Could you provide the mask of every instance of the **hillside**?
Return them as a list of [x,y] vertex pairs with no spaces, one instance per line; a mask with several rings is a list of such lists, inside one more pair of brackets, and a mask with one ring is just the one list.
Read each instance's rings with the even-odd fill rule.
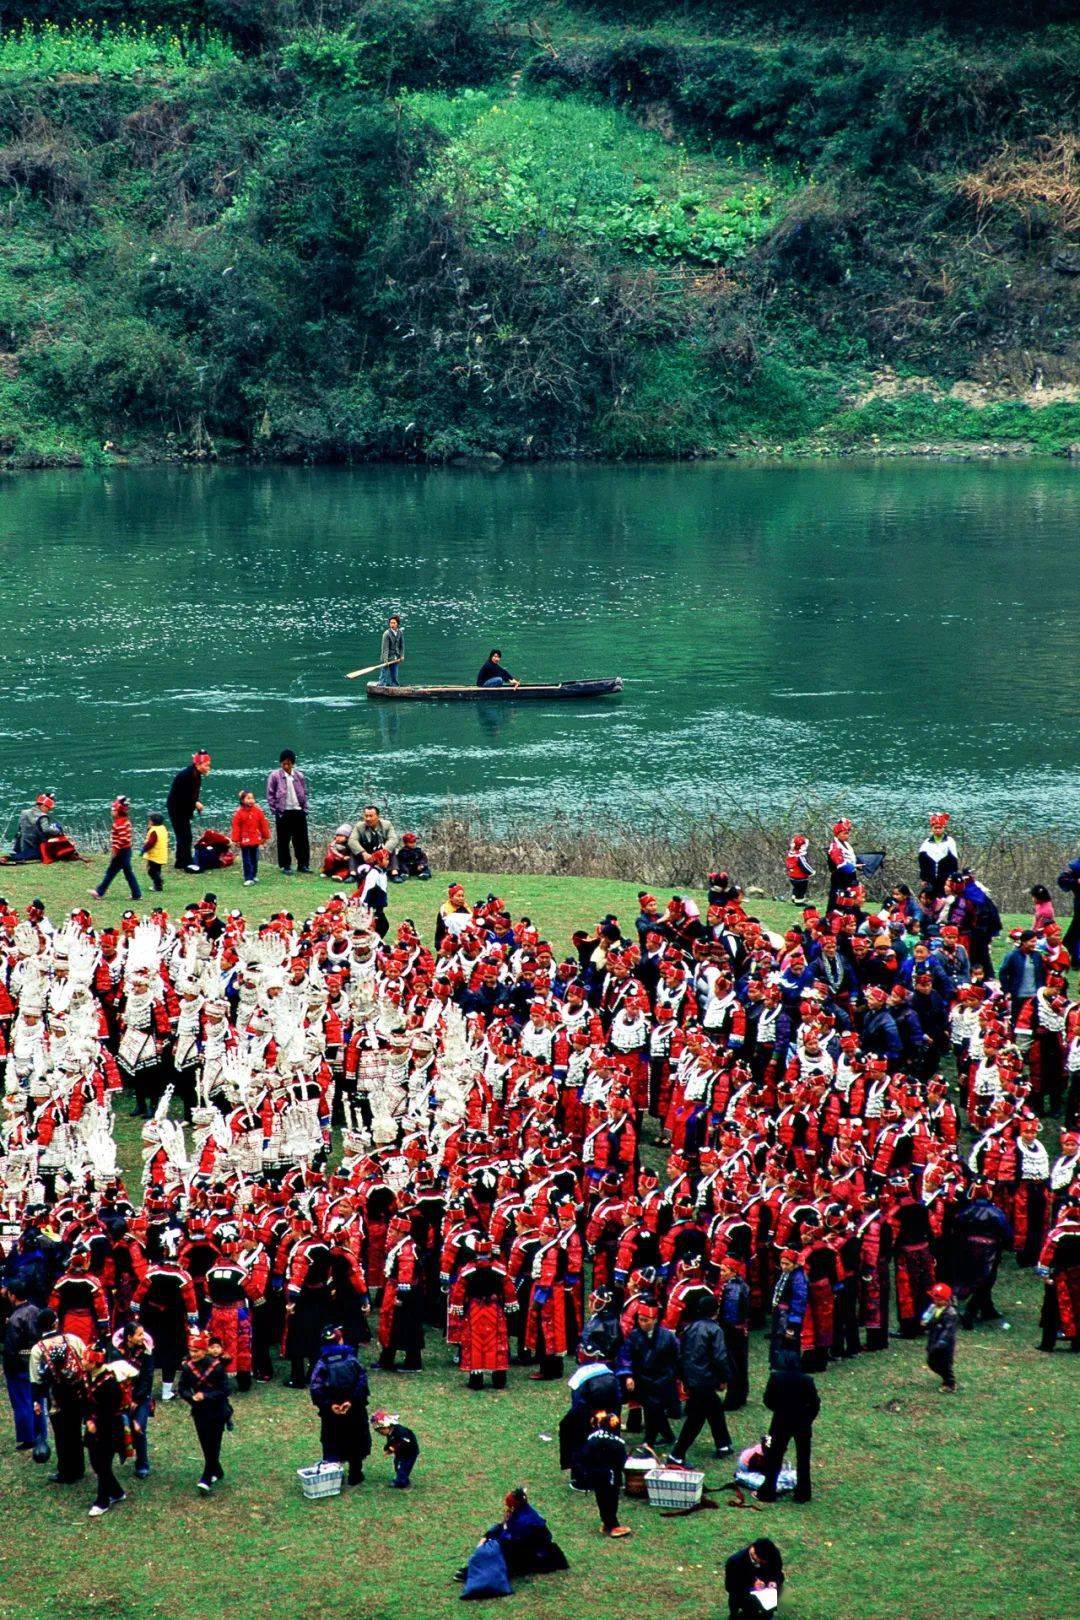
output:
[[311,5],[262,0],[185,0],[143,11],[116,1],[91,7],[0,7],[0,460],[9,467],[165,457],[250,456],[296,460],[690,454],[944,447],[1061,451],[1080,444],[1080,150],[1076,116],[1080,30],[1063,5],[815,6],[701,4],[674,9],[643,0],[585,8],[488,0],[367,0]]

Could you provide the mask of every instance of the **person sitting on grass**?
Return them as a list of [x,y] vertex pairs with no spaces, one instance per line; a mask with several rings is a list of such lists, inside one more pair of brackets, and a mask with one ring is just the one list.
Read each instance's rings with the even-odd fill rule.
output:
[[37,795],[34,805],[23,810],[19,816],[11,860],[15,864],[38,862],[47,863],[77,859],[79,854],[59,823],[51,815],[56,803],[52,795],[46,792]]
[[402,834],[401,846],[398,852],[398,877],[400,881],[411,878],[423,881],[431,880],[432,874],[429,859],[425,851],[419,844],[417,833],[409,831]]
[[530,1503],[525,1488],[519,1485],[505,1496],[503,1519],[485,1533],[484,1540],[496,1541],[502,1549],[509,1577],[557,1572],[569,1568],[565,1555],[554,1539],[546,1521]]
[[771,1539],[762,1537],[730,1556],[725,1563],[725,1589],[728,1596],[729,1620],[760,1620],[761,1616],[774,1610],[784,1583],[783,1560],[779,1550]]
[[351,874],[350,856],[348,842],[352,826],[348,823],[343,823],[337,827],[327,846],[323,859],[321,871],[323,876],[335,882],[347,881]]

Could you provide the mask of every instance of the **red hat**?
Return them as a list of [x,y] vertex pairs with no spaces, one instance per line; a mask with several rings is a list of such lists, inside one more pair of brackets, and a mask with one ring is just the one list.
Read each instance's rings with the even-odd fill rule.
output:
[[38,807],[44,811],[50,810],[54,807],[55,803],[53,796],[46,792],[37,795],[35,802]]
[[939,811],[930,813],[928,819],[931,825],[947,825],[950,819],[949,813]]
[[211,757],[208,751],[202,750],[196,750],[192,756],[192,763],[197,766],[204,764],[209,767],[211,763]]
[[402,842],[407,845],[415,845],[418,841],[418,835],[414,832],[409,831],[402,834]]
[[842,816],[833,826],[833,833],[838,836],[843,836],[851,831],[852,824],[848,818]]
[[952,1301],[953,1295],[952,1288],[947,1284],[938,1282],[931,1285],[928,1291],[929,1298],[934,1304],[947,1305]]

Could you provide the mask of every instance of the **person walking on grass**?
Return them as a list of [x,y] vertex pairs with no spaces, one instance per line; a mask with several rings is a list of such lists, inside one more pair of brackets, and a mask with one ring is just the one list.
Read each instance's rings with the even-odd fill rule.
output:
[[88,1516],[99,1517],[127,1499],[114,1471],[114,1459],[124,1451],[124,1416],[130,1405],[129,1392],[111,1363],[107,1362],[105,1350],[95,1346],[86,1352],[88,1373],[87,1392],[86,1444],[90,1462],[97,1479],[97,1492]]
[[239,795],[238,807],[233,817],[231,831],[232,842],[239,847],[241,854],[244,886],[250,886],[258,881],[259,850],[270,841],[270,829],[267,818],[250,790],[242,790]]
[[956,1393],[957,1387],[953,1366],[959,1317],[953,1299],[953,1291],[949,1285],[935,1282],[929,1290],[930,1302],[920,1320],[927,1333],[927,1367],[941,1379],[941,1393]]
[[204,1333],[192,1333],[189,1337],[189,1355],[182,1365],[175,1386],[175,1394],[189,1406],[205,1465],[196,1487],[202,1494],[211,1494],[214,1484],[225,1478],[220,1456],[223,1433],[231,1424],[233,1410],[229,1399],[230,1387],[226,1362],[220,1342]]
[[94,899],[102,899],[116,876],[122,873],[127,881],[132,899],[138,901],[141,897],[141,890],[132,867],[133,829],[127,796],[120,795],[112,803],[111,858],[104,874],[98,885],[89,892]]
[[290,748],[281,750],[278,767],[267,778],[266,794],[268,807],[275,820],[278,867],[283,874],[292,872],[292,859],[295,854],[297,872],[302,875],[310,873],[310,845],[308,825],[308,797],[304,773],[296,765],[296,753]]
[[688,1313],[691,1319],[679,1334],[679,1372],[686,1395],[684,1420],[669,1461],[676,1466],[684,1466],[690,1449],[707,1423],[710,1429],[717,1458],[729,1456],[733,1450],[724,1410],[724,1391],[732,1380],[723,1331],[716,1319],[719,1301],[711,1291],[703,1289],[691,1296]]

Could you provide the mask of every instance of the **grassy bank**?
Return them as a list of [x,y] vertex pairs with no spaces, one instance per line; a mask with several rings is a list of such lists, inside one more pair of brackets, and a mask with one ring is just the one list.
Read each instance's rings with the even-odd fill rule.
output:
[[[735,805],[688,813],[676,805],[655,806],[640,821],[616,823],[560,813],[547,821],[526,821],[507,828],[466,807],[452,806],[422,831],[422,843],[440,871],[512,873],[516,879],[570,877],[619,881],[632,901],[642,884],[702,890],[710,872],[722,867],[748,891],[754,901],[788,897],[784,860],[792,832],[807,832],[813,844],[811,859],[820,878],[810,897],[821,899],[826,888],[824,846],[840,809],[818,802],[798,802],[782,813],[756,816]],[[1069,899],[1055,888],[1055,878],[1076,854],[1076,839],[1068,829],[1027,832],[1007,826],[971,835],[957,823],[953,829],[963,861],[975,870],[1002,908],[1031,913],[1030,887],[1038,882],[1049,886],[1063,914],[1069,914]],[[927,829],[915,819],[907,826],[860,820],[855,837],[859,851],[886,850],[886,863],[867,884],[869,900],[877,901],[899,880],[917,889],[917,849]],[[92,829],[72,828],[81,849],[103,856],[108,837],[97,824]],[[314,850],[323,849],[334,828],[312,828]],[[276,867],[264,857],[263,874],[276,880]]]
[[[123,1476],[130,1500],[102,1521],[87,1521],[91,1487],[58,1492],[26,1458],[6,1450],[0,1462],[7,1531],[0,1549],[0,1616],[102,1620],[355,1611],[376,1620],[451,1615],[459,1598],[451,1575],[482,1529],[495,1519],[504,1489],[523,1480],[569,1555],[569,1574],[519,1584],[513,1613],[543,1620],[572,1613],[584,1620],[621,1620],[645,1612],[714,1614],[722,1605],[722,1560],[751,1537],[768,1533],[781,1545],[790,1576],[784,1607],[791,1620],[853,1620],[857,1616],[971,1620],[1070,1612],[1076,1441],[1075,1366],[1063,1353],[1047,1359],[1034,1353],[1039,1283],[1006,1263],[997,1295],[1011,1326],[962,1336],[957,1366],[963,1392],[944,1401],[924,1368],[919,1346],[894,1343],[886,1353],[835,1367],[822,1379],[823,1414],[815,1431],[815,1499],[810,1507],[775,1506],[753,1514],[726,1510],[671,1521],[632,1503],[626,1510],[635,1537],[622,1547],[599,1539],[590,1499],[567,1492],[553,1440],[563,1405],[558,1388],[531,1385],[517,1368],[505,1393],[468,1394],[435,1335],[429,1339],[424,1373],[412,1379],[372,1374],[373,1402],[402,1411],[424,1448],[411,1497],[389,1496],[385,1459],[373,1457],[367,1484],[339,1501],[303,1503],[293,1472],[317,1455],[316,1427],[306,1398],[272,1385],[237,1399],[237,1426],[225,1447],[226,1482],[210,1502],[195,1493],[195,1448],[185,1411],[162,1406],[151,1431],[153,1474],[144,1484]],[[498,890],[515,913],[530,912],[559,949],[573,928],[612,910],[628,915],[635,901],[629,883],[479,874],[465,877],[470,894]],[[212,879],[223,904],[242,904],[256,917],[286,902],[300,915],[327,891],[313,879],[270,877],[258,890],[243,890],[231,871]],[[41,892],[54,916],[83,897],[86,868],[4,872],[2,890],[18,904]],[[739,1446],[763,1428],[764,1340],[753,1335],[750,1405],[731,1422]],[[430,885],[393,890],[392,915],[416,914],[426,938],[446,873]],[[134,1122],[119,1122],[122,1163],[133,1174],[140,1160]],[[206,881],[169,874],[169,907],[206,888]],[[125,902],[112,894],[95,912],[115,919]],[[779,926],[785,909],[763,903],[762,914]],[[709,1464],[706,1477],[723,1480],[722,1464]]]
[[887,452],[1059,453],[1080,442],[1080,293],[1075,131],[1077,26],[1045,10],[972,4],[944,13],[935,29],[891,4],[803,16],[781,6],[520,5],[505,0],[369,0],[358,5],[187,0],[148,12],[116,0],[90,7],[0,8],[0,317],[0,463],[13,467],[228,456],[297,460]]

